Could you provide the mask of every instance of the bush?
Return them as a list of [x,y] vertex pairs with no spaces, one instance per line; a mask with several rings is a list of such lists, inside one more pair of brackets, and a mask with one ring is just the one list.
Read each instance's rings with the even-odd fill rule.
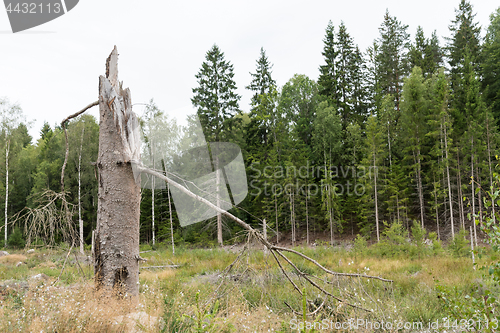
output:
[[429,238],[432,242],[432,251],[434,255],[435,255],[439,254],[443,252],[442,244],[440,240],[437,239],[437,235],[436,232],[430,232],[428,236]]
[[362,255],[363,254],[367,251],[367,242],[366,238],[359,234],[358,234],[354,241],[353,249],[353,253]]
[[425,229],[421,227],[421,224],[417,221],[413,221],[413,223],[411,229],[412,236],[414,244],[411,247],[411,255],[413,258],[416,254],[419,258],[424,255],[428,252],[426,246],[425,248],[424,240],[426,232]]
[[13,232],[8,238],[8,239],[7,243],[9,247],[18,248],[24,248],[25,246],[25,241],[23,237],[23,235],[19,227],[16,227]]
[[398,255],[402,255],[409,252],[410,246],[405,237],[405,232],[401,223],[397,222],[393,223],[389,228],[387,222],[383,222],[386,228],[383,234],[381,241],[374,246],[375,253],[381,256],[393,257]]
[[448,246],[448,249],[454,257],[465,257],[470,255],[469,243],[467,239],[466,238],[466,233],[465,229],[461,229],[458,234],[456,234],[454,239],[452,240]]

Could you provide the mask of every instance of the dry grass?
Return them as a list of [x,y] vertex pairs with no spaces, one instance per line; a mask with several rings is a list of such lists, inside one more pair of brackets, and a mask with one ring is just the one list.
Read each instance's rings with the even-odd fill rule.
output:
[[[196,332],[198,328],[205,332],[292,332],[290,320],[301,321],[301,316],[293,313],[283,302],[289,303],[296,311],[301,311],[302,302],[273,262],[257,251],[251,252],[219,288],[221,271],[236,258],[237,254],[223,250],[198,249],[190,250],[179,248],[175,257],[165,249],[142,254],[149,260],[143,266],[180,265],[178,269],[142,269],[140,276],[140,295],[137,303],[108,298],[95,292],[90,278],[91,266],[82,266],[87,276],[83,277],[76,262],[68,262],[59,282],[54,286],[50,286],[60,272],[67,250],[53,251],[43,250],[29,255],[15,254],[0,258],[0,280],[30,281],[25,287],[14,286],[4,287],[0,281],[0,332],[160,332],[163,324],[167,331]],[[434,289],[436,280],[445,285],[466,288],[482,277],[481,273],[471,269],[471,258],[454,258],[446,253],[419,259],[381,258],[367,254],[358,255],[339,249],[318,247],[299,249],[331,269],[344,272],[363,272],[395,280],[390,287],[378,282],[362,283],[357,279],[338,279],[339,290],[344,288],[356,292],[377,310],[378,317],[353,311],[339,303],[332,302],[331,307],[308,319],[312,322],[319,322],[323,320],[344,321],[350,318],[413,321],[427,322],[444,315]],[[314,271],[314,267],[295,258],[301,269]],[[49,275],[48,280],[37,280],[30,277],[40,273]],[[318,294],[311,287],[306,290],[310,297]],[[19,267],[12,266],[19,261],[28,263]],[[364,332],[359,328],[352,332]],[[373,297],[372,303],[367,297]]]
[[[96,332],[158,332],[160,323],[158,319],[161,315],[161,298],[153,297],[149,294],[142,294],[139,299],[139,303],[129,300],[123,300],[107,297],[95,291],[90,284],[56,287],[52,286],[48,283],[32,286],[25,292],[12,293],[7,299],[1,302],[0,311],[0,332],[7,332]],[[136,326],[142,328],[136,330]]]
[[0,257],[0,264],[10,265],[14,265],[18,263],[19,262],[25,262],[27,258],[26,256],[19,254],[12,254],[8,255]]

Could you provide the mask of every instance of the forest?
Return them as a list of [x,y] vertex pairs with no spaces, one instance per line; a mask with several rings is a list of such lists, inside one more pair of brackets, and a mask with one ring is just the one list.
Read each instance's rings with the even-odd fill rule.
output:
[[[492,199],[498,161],[500,108],[500,9],[491,14],[485,37],[475,19],[472,4],[462,0],[450,25],[450,36],[441,43],[435,32],[424,32],[420,26],[411,39],[407,26],[387,11],[379,27],[379,36],[368,49],[361,51],[343,23],[336,26],[330,22],[325,29],[323,51],[324,62],[318,65],[319,74],[316,80],[297,73],[280,87],[272,77],[273,62],[262,48],[251,80],[245,88],[253,93],[249,112],[242,112],[232,64],[216,44],[208,51],[196,77],[198,85],[193,88],[192,102],[208,142],[226,141],[235,143],[241,148],[247,171],[248,194],[245,200],[230,211],[256,228],[262,228],[262,221],[266,219],[269,240],[311,244],[317,239],[334,245],[344,237],[360,235],[377,243],[384,230],[396,223],[409,232],[413,225],[418,224],[441,240],[451,240],[462,229],[468,231],[472,225],[476,246],[485,215],[495,212],[496,204]],[[50,244],[65,240],[62,232],[39,231],[35,238],[27,237],[35,215],[29,213],[51,201],[50,193],[61,192],[61,171],[65,156],[65,134],[62,126],[45,123],[36,143],[29,134],[30,121],[24,118],[21,106],[10,103],[7,95],[1,100],[2,120],[0,145],[5,151],[0,158],[2,208],[5,212],[6,238],[15,233],[31,243]],[[98,121],[90,115],[83,115],[66,123],[69,149],[64,185],[67,201],[73,209],[73,225],[59,228],[77,228],[78,221],[82,220],[84,243],[89,245],[97,214],[97,181]],[[168,189],[153,190],[144,188],[142,192],[140,226],[141,242],[150,243],[214,245],[219,241],[215,219],[181,228],[173,204],[169,203]],[[142,129],[147,142],[148,120],[156,118],[169,125],[170,147],[180,147],[195,117],[190,115],[187,126],[180,126],[156,105],[153,96],[141,116]],[[237,242],[241,227],[224,218],[222,231],[225,244]]]
[[[243,88],[236,85],[234,66],[216,43],[206,53],[191,88],[191,103],[196,113],[177,120],[151,97],[148,103],[131,102],[130,92],[118,79],[118,51],[116,45],[106,61],[106,76],[99,76],[99,100],[76,112],[81,105],[61,116],[60,125],[43,124],[36,142],[30,134],[33,122],[24,116],[22,106],[9,101],[9,96],[0,97],[0,207],[5,215],[0,224],[0,332],[253,332],[497,332],[500,319],[500,228],[497,223],[500,207],[500,176],[498,172],[500,141],[500,7],[491,14],[488,27],[479,27],[471,2],[460,0],[446,38],[419,27],[413,32],[387,9],[374,42],[362,51],[344,23],[326,25],[317,79],[297,73],[282,85],[273,80],[273,61],[262,47],[250,79]],[[196,207],[179,201],[178,189],[213,214],[200,215]],[[251,105],[242,105],[238,88],[252,92]],[[84,111],[99,104],[100,120]],[[241,157],[241,165],[231,163]]]

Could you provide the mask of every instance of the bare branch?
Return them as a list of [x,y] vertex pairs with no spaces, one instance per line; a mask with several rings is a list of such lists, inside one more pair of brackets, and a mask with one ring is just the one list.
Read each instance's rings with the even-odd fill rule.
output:
[[71,119],[76,117],[83,113],[89,109],[95,106],[99,105],[99,101],[94,101],[96,102],[91,103],[85,107],[81,110],[71,115],[64,119],[61,123],[61,127],[65,127],[65,123]]
[[[273,245],[266,240],[260,232],[232,214],[215,205],[206,199],[192,192],[185,187],[174,181],[167,176],[156,171],[145,167],[139,162],[135,161],[131,161],[138,172],[146,173],[159,178],[165,181],[170,185],[178,189],[187,195],[205,204],[217,212],[225,215],[237,223],[242,227],[249,232],[249,236],[254,236],[271,252],[280,269],[296,291],[302,296],[303,293],[283,267],[278,257],[281,257],[297,272],[298,276],[302,278],[315,288],[323,293],[324,295],[329,296],[336,300],[353,308],[368,312],[372,311],[347,301],[326,290],[314,281],[305,273],[300,270],[290,259],[285,256],[282,252],[288,252],[293,253],[310,262],[327,274],[337,276],[353,277],[378,280],[390,283],[394,281],[379,277],[362,274],[348,273],[342,273],[331,271],[323,266],[315,260],[297,251],[290,249]],[[308,315],[315,315],[324,305],[324,300],[322,305]]]
[[69,146],[67,133],[66,124],[69,120],[78,116],[88,110],[88,109],[93,107],[99,105],[99,101],[94,101],[96,102],[91,103],[81,110],[72,115],[71,115],[66,118],[61,122],[61,126],[64,130],[66,146],[65,157],[61,172],[61,191],[64,192],[64,175],[69,153]]

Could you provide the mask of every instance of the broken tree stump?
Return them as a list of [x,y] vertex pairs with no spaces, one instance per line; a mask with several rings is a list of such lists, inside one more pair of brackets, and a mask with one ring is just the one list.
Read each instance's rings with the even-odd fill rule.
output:
[[98,182],[98,202],[97,225],[95,235],[94,263],[95,283],[97,288],[103,288],[116,291],[121,295],[137,296],[139,289],[139,228],[140,206],[140,180],[135,178],[130,160],[140,160],[140,136],[138,119],[132,111],[132,106],[129,88],[123,90],[122,85],[118,80],[117,62],[118,56],[116,45],[106,62],[106,76],[99,76],[99,102],[100,114],[99,147],[97,166],[99,171]]

